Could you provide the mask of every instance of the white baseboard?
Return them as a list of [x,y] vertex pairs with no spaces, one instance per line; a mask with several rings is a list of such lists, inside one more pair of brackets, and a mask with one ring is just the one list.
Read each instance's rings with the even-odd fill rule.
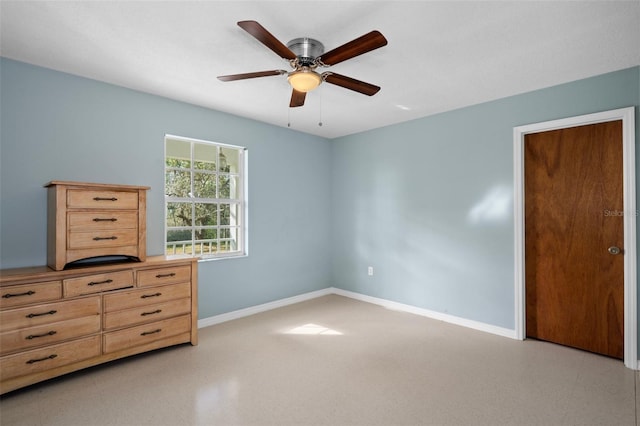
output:
[[201,328],[229,321],[263,312],[293,304],[320,297],[327,295],[332,294],[332,287],[307,293],[254,306],[214,316],[198,320],[198,328]]
[[488,333],[510,338],[516,339],[516,334],[515,330],[508,329],[433,311],[366,295],[337,288],[332,287],[291,297],[206,318],[198,320],[198,328],[201,328],[248,316],[259,313],[331,294],[334,294],[382,306],[386,308],[410,313]]
[[437,312],[426,309],[374,297],[336,288],[331,288],[333,294],[339,295],[370,303],[382,306],[389,309],[410,313],[453,324],[509,338],[516,339],[515,330],[508,329],[484,323],[466,319],[447,314]]

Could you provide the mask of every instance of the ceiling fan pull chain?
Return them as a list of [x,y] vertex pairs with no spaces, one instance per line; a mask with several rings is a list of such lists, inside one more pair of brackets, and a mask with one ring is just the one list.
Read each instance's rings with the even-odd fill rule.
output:
[[321,127],[322,127],[323,123],[322,122],[322,97],[321,93],[318,93],[319,103],[319,119],[318,126]]

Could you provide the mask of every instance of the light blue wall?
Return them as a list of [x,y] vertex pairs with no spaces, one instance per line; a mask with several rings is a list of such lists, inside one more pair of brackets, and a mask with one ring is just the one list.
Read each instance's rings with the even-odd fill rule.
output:
[[163,177],[164,134],[171,134],[244,146],[249,149],[249,244],[250,256],[231,260],[204,262],[199,263],[199,314],[202,318],[323,288],[330,286],[329,224],[330,184],[327,171],[330,163],[330,141],[290,130],[110,85],[9,60],[2,58],[0,64],[1,115],[0,152],[0,267],[7,268],[46,264],[46,191],[42,186],[52,180],[63,180],[141,185],[149,186],[147,220],[147,251],[149,255],[163,254]]
[[[629,69],[457,110],[334,140],[332,147],[332,195],[333,283],[336,287],[514,330],[513,127],[521,125],[631,106],[640,105],[640,67]],[[374,266],[374,276],[367,276],[367,266]]]
[[[637,67],[329,141],[278,127],[6,59],[0,59],[0,267],[5,268],[45,264],[46,260],[46,182],[56,179],[146,185],[152,188],[148,195],[148,254],[161,254],[163,245],[163,138],[166,133],[245,146],[249,148],[250,254],[247,258],[199,263],[201,318],[332,286],[511,329],[514,325],[513,266],[513,126],[640,104],[640,71]],[[367,276],[366,267],[374,266],[374,277]]]

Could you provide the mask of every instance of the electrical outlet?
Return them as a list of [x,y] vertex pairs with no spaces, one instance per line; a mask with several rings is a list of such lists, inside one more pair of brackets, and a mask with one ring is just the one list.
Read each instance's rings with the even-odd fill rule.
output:
[[369,266],[367,272],[369,276],[373,276],[374,273],[373,268],[372,266]]

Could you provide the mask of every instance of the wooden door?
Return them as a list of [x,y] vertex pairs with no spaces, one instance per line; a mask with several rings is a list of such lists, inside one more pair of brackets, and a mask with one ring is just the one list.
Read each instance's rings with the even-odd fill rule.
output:
[[525,135],[524,161],[525,167],[525,268],[526,290],[526,336],[622,359],[624,350],[624,309],[623,188],[622,120],[529,134]]

